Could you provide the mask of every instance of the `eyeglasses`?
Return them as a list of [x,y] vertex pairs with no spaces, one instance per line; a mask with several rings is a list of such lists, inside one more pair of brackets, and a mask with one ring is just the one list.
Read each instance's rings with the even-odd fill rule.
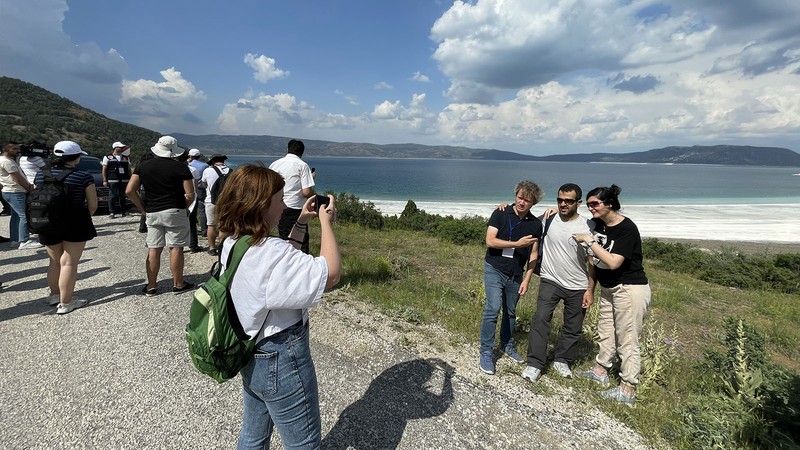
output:
[[592,202],[587,202],[586,205],[589,208],[595,209],[600,205],[605,203],[598,201],[590,201]]
[[559,204],[563,202],[564,203],[568,205],[572,205],[576,203],[577,200],[575,199],[563,198],[557,198],[557,203]]

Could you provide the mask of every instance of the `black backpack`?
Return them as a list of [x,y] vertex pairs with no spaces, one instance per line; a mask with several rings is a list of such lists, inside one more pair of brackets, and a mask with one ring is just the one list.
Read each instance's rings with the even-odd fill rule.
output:
[[224,187],[225,182],[230,172],[227,174],[223,174],[216,165],[210,166],[215,170],[218,175],[218,179],[214,183],[210,191],[209,196],[210,194],[211,203],[216,205],[216,202]]
[[69,189],[63,181],[75,170],[71,168],[63,170],[58,176],[53,176],[49,167],[42,168],[43,181],[39,184],[28,194],[26,202],[26,210],[27,226],[30,234],[62,232],[72,207]]
[[534,275],[540,276],[541,265],[543,254],[544,239],[550,226],[552,222],[556,216],[556,214],[552,214],[545,222],[543,232],[539,239],[538,251],[538,255],[533,271]]

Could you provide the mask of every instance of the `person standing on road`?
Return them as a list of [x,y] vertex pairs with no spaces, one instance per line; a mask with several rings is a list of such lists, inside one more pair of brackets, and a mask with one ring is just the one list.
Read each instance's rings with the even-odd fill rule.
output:
[[[162,136],[151,150],[157,156],[141,163],[136,168],[127,186],[126,194],[142,214],[146,214],[147,236],[146,242],[148,249],[146,264],[146,272],[147,282],[141,292],[147,296],[159,295],[156,288],[161,261],[161,255],[165,246],[169,247],[170,259],[170,267],[173,279],[172,293],[177,295],[191,290],[195,285],[183,279],[184,263],[183,249],[189,238],[189,221],[187,209],[194,199],[193,178],[186,164],[179,162],[173,158],[182,152],[174,137]],[[145,206],[139,195],[139,187],[144,185],[147,201]]]
[[216,223],[216,204],[218,204],[218,199],[212,199],[212,192],[214,185],[221,177],[230,173],[230,169],[225,165],[225,161],[228,159],[226,155],[216,154],[209,159],[209,165],[204,171],[202,175],[202,183],[206,188],[205,209],[207,225],[207,236],[209,247],[208,253],[213,256],[218,256],[217,241],[219,233]]
[[[284,202],[286,206],[278,226],[278,230],[280,238],[287,240],[306,200],[314,195],[315,180],[307,163],[301,159],[304,153],[304,142],[293,139],[288,142],[288,151],[286,155],[272,163],[269,168],[277,172],[284,178],[286,185],[284,189]],[[301,249],[304,253],[309,253],[309,236],[305,235],[302,240]]]
[[609,385],[609,372],[616,356],[620,356],[620,386],[599,393],[603,397],[631,406],[635,405],[635,396],[641,368],[640,344],[639,339],[651,299],[651,290],[643,266],[642,242],[638,228],[632,220],[619,213],[621,206],[619,201],[620,187],[614,185],[592,189],[587,195],[586,202],[595,223],[595,233],[579,233],[575,235],[576,240],[586,245],[593,253],[597,280],[601,284],[600,307],[598,322],[599,348],[593,369],[577,373],[579,377],[588,379],[603,385]]
[[27,195],[33,188],[33,184],[28,181],[17,164],[17,160],[21,147],[20,143],[9,143],[3,146],[0,158],[0,184],[2,184],[2,195],[11,207],[11,215],[9,227],[11,246],[18,245],[19,250],[41,248],[42,244],[35,240],[31,239],[27,225],[26,206]]
[[577,346],[582,334],[583,321],[587,310],[593,303],[595,282],[594,267],[585,248],[577,243],[573,235],[577,233],[592,233],[595,223],[578,214],[582,196],[581,187],[572,183],[566,183],[559,188],[557,197],[558,213],[545,219],[544,234],[539,244],[541,248],[540,277],[536,310],[531,319],[531,325],[528,337],[527,364],[521,376],[531,381],[537,381],[545,367],[551,323],[554,311],[560,300],[564,301],[562,330],[556,346],[553,367],[564,378],[573,376],[570,367],[574,359]]
[[[60,141],[54,147],[54,159],[51,172],[54,177],[66,170],[72,170],[63,181],[68,190],[70,202],[68,215],[62,229],[56,232],[43,232],[39,234],[41,243],[46,245],[49,261],[47,280],[51,292],[46,302],[51,306],[57,306],[56,314],[66,314],[87,304],[89,299],[73,297],[78,274],[78,265],[87,241],[97,236],[91,217],[99,206],[93,176],[88,172],[76,169],[80,161],[81,156],[86,155],[77,143],[70,141]],[[34,181],[39,185],[44,179],[44,174],[40,172]]]
[[194,148],[189,150],[189,165],[195,168],[197,174],[198,174],[196,179],[197,207],[195,213],[195,220],[200,226],[200,236],[206,237],[207,233],[207,221],[205,211],[205,207],[206,189],[202,182],[202,174],[209,165],[202,161],[203,156],[199,149]]
[[109,189],[109,198],[108,202],[109,218],[114,219],[118,211],[122,217],[126,216],[127,207],[126,202],[126,191],[127,185],[131,177],[130,164],[129,158],[126,153],[129,147],[121,142],[115,142],[112,146],[113,150],[111,154],[104,156],[101,163],[102,169],[103,185]]
[[[283,212],[284,181],[279,174],[259,164],[246,164],[233,171],[221,194],[216,211],[219,230],[230,238],[221,243],[221,261],[225,262],[238,239],[249,236],[251,246],[244,255],[230,287],[230,293],[238,317],[244,331],[257,342],[255,356],[241,371],[243,390],[243,419],[237,449],[268,449],[273,427],[277,428],[285,448],[319,449],[321,441],[321,424],[317,378],[309,344],[308,308],[314,307],[321,301],[324,290],[338,284],[341,271],[341,259],[332,226],[335,215],[334,199],[329,195],[330,203],[317,212],[313,198],[306,201],[290,235],[293,239],[289,241],[270,237],[269,232],[278,224]],[[319,258],[298,251],[300,239],[315,216],[319,218],[321,236]]]
[[502,319],[500,327],[500,350],[519,364],[525,361],[515,350],[513,334],[516,324],[516,307],[520,296],[526,294],[538,254],[538,239],[542,232],[542,222],[530,213],[531,207],[538,203],[543,196],[542,191],[536,183],[526,180],[518,183],[515,189],[515,202],[513,206],[508,206],[503,210],[495,210],[489,219],[486,234],[486,242],[487,248],[484,267],[484,280],[486,296],[486,305],[483,313],[480,337],[480,351],[479,366],[482,371],[488,374],[495,374],[494,347],[498,316],[502,310]]

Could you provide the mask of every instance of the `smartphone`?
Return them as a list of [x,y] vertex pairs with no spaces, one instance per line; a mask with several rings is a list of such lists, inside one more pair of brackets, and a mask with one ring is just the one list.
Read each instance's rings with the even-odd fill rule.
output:
[[316,195],[315,203],[315,207],[316,211],[320,211],[321,207],[329,205],[330,201],[330,198],[326,195],[318,195],[320,194]]

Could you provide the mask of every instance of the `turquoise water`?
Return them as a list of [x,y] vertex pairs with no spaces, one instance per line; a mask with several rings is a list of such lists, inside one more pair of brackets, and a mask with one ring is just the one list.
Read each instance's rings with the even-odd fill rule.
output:
[[[547,199],[554,198],[559,186],[567,182],[574,182],[583,188],[585,192],[594,187],[616,184],[623,188],[621,198],[622,204],[688,205],[703,204],[800,204],[800,176],[793,176],[800,168],[692,165],[622,164],[590,163],[494,161],[469,160],[306,157],[306,161],[317,170],[317,191],[350,192],[361,198],[376,200],[406,200],[440,202],[470,202],[483,203],[512,199],[515,182],[524,179],[534,180],[544,189]],[[252,161],[261,161],[268,165],[276,157],[232,156],[228,162],[233,166]]]

